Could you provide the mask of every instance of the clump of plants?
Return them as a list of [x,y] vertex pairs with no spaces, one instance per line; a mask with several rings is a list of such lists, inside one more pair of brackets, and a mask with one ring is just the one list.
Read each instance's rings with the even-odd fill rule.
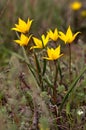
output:
[[[66,32],[66,33],[59,31],[56,27],[54,30],[50,29],[45,32],[44,34],[40,34],[39,38],[35,36],[34,35],[34,34],[30,32],[30,29],[34,21],[35,20],[31,20],[28,18],[27,22],[26,22],[20,18],[18,20],[18,24],[15,24],[15,27],[12,28],[16,33],[18,39],[13,41],[16,43],[20,46],[22,52],[18,54],[14,53],[20,60],[24,62],[24,68],[28,67],[28,72],[30,73],[26,76],[29,76],[29,74],[31,78],[28,82],[24,80],[22,74],[20,77],[21,81],[24,85],[26,89],[29,89],[29,92],[33,94],[28,96],[31,96],[31,102],[36,102],[31,104],[30,105],[32,110],[33,108],[34,114],[34,119],[30,128],[31,129],[49,130],[50,129],[67,129],[75,127],[72,124],[76,125],[73,123],[74,113],[76,113],[76,119],[78,123],[80,123],[82,116],[84,112],[83,109],[81,113],[81,109],[77,109],[77,107],[81,106],[79,102],[74,110],[72,105],[74,105],[73,101],[74,99],[76,88],[76,84],[78,84],[86,70],[86,66],[78,75],[75,76],[75,72],[73,71],[72,62],[72,54],[71,47],[74,41],[81,33],[82,32],[76,32],[74,35],[71,28],[69,24],[69,26]],[[44,113],[42,114],[38,114],[40,113],[38,107],[39,103],[43,100],[43,101],[46,106],[46,110],[48,110],[50,118],[46,120],[43,115]],[[65,69],[65,61],[66,57],[65,55],[64,48],[67,48],[68,50],[67,63],[66,61],[67,67],[66,72]],[[66,122],[67,118],[68,120],[67,124],[63,125],[62,122]],[[38,93],[38,96],[34,97],[35,92]],[[41,110],[44,111],[42,107],[45,108],[41,104]],[[43,98],[39,101],[38,97]],[[27,97],[27,95],[25,92],[25,97]],[[49,126],[50,122],[52,122],[51,125],[50,124]],[[53,123],[55,123],[54,125],[53,127]],[[45,115],[47,118],[46,113]],[[35,125],[34,123],[35,120]]]

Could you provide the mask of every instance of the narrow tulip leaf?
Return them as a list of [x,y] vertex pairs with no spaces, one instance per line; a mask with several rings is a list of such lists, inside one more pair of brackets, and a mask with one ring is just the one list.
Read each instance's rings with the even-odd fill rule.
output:
[[34,69],[30,66],[27,64],[29,68],[35,79],[39,87],[40,84],[35,73],[35,69]]
[[46,63],[47,63],[46,59],[43,59],[43,71],[42,73],[43,77],[46,71]]
[[62,82],[62,71],[60,66],[60,62],[58,60],[58,70],[60,77],[60,82]]
[[41,73],[41,69],[38,58],[37,57],[36,53],[34,53],[35,61],[38,73],[40,74]]
[[43,79],[47,84],[48,86],[49,87],[53,89],[53,85],[50,80],[46,75]]
[[78,81],[84,73],[86,70],[86,66],[81,72],[79,75],[73,82],[70,86],[70,87],[67,93],[63,99],[63,100],[60,107],[60,111],[61,111],[63,107],[69,96],[71,92],[72,92],[76,85]]
[[34,55],[36,66],[38,78],[39,82],[39,86],[43,89],[43,83],[41,70],[40,64],[37,56],[35,52]]

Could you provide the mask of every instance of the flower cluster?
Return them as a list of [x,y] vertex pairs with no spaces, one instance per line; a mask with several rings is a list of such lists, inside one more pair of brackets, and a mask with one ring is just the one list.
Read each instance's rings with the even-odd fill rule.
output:
[[[37,37],[32,37],[32,35],[28,35],[30,36],[28,38],[27,34],[29,31],[33,20],[30,20],[29,17],[27,23],[21,19],[19,17],[19,23],[17,24],[15,24],[15,28],[12,28],[12,30],[14,30],[21,33],[21,34],[18,40],[13,40],[21,46],[29,45],[28,44],[31,38],[31,36],[35,45],[31,46],[30,51],[31,49],[35,49],[37,48],[42,49],[46,47],[51,40],[55,42],[59,39],[58,38],[64,41],[65,44],[71,44],[74,40],[76,37],[80,32],[78,32],[74,34],[73,34],[70,25],[68,28],[66,33],[65,35],[62,31],[58,31],[56,27],[54,31],[53,32],[50,28],[49,32],[48,30],[47,33],[46,37],[43,33],[41,36],[41,39],[35,38]],[[47,54],[47,57],[43,57],[44,59],[51,60],[56,60],[62,56],[64,54],[61,54],[61,49],[60,44],[59,46],[54,49],[55,48],[51,48],[47,47],[47,52],[46,50]]]
[[14,30],[18,32],[20,32],[20,36],[18,40],[13,40],[21,46],[26,46],[30,40],[32,36],[32,35],[27,36],[26,34],[29,32],[31,25],[33,20],[30,20],[29,17],[27,23],[20,18],[19,19],[18,24],[16,24],[14,25],[16,26],[11,29]]

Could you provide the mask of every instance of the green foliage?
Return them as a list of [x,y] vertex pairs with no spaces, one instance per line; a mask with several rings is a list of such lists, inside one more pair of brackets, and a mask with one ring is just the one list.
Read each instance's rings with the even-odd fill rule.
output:
[[41,117],[39,121],[40,130],[42,129],[45,130],[49,130],[49,128],[48,119],[44,117]]

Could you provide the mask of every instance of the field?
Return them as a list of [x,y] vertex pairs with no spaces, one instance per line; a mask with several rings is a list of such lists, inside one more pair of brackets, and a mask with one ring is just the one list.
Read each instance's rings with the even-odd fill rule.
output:
[[86,130],[86,5],[86,0],[79,1],[81,0],[76,1],[72,0],[19,0],[21,1],[14,0],[1,0],[0,3],[0,130],[78,130]]

